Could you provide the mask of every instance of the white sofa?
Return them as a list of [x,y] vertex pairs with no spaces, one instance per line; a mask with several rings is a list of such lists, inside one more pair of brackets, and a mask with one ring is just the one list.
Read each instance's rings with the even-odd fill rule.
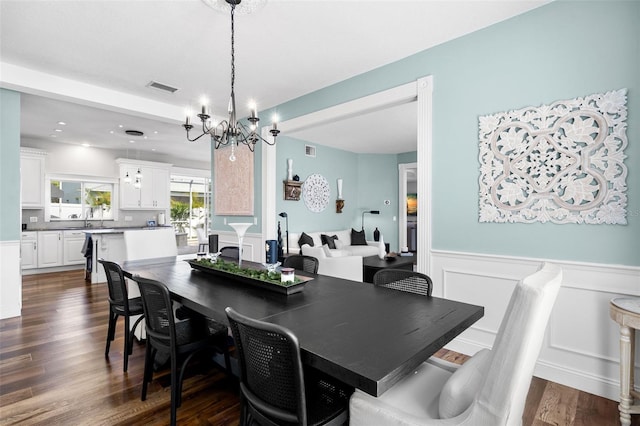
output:
[[[351,245],[351,229],[337,231],[327,231],[307,232],[314,242],[313,246],[305,244],[300,248],[298,241],[302,233],[289,233],[289,254],[301,254],[316,257],[319,261],[318,273],[324,275],[332,276],[362,282],[363,278],[363,269],[362,258],[369,256],[384,256],[385,250],[383,241],[367,241],[367,245]],[[335,241],[336,249],[330,249],[327,244],[322,244],[321,235],[323,234],[330,236],[337,236],[337,240]]]

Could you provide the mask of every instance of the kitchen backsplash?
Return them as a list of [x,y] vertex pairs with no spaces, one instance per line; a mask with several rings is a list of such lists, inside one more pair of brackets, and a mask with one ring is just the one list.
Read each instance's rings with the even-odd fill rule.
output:
[[[84,220],[67,220],[44,222],[44,209],[22,209],[22,224],[27,224],[27,230],[60,229],[60,228],[84,226]],[[146,226],[148,221],[151,220],[158,222],[158,214],[165,212],[164,210],[158,211],[128,211],[120,210],[117,221],[109,220],[105,220],[102,226],[106,228],[117,227],[142,226]],[[94,228],[100,226],[100,220],[89,220]],[[166,224],[170,225],[168,215],[166,218]],[[33,217],[37,218],[36,222],[29,221]],[[125,218],[130,219],[132,220],[125,220]]]

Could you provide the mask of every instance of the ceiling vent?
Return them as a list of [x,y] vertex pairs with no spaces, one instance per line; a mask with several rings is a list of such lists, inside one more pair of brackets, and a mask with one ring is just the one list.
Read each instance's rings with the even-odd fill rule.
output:
[[154,81],[152,81],[147,84],[147,87],[150,87],[164,91],[172,93],[176,92],[179,89]]
[[316,147],[314,146],[309,145],[305,145],[305,155],[311,157],[316,157]]
[[126,134],[131,136],[135,136],[139,137],[144,135],[145,134],[141,131],[137,130],[126,130],[125,132]]

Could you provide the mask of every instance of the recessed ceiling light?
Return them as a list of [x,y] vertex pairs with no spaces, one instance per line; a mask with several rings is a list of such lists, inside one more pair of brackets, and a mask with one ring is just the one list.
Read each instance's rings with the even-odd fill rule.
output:
[[82,146],[85,147],[89,147],[92,146],[88,143],[82,143]]
[[114,131],[112,130],[109,131],[110,134],[114,134]]
[[133,140],[129,140],[129,143],[133,143],[132,144],[136,142]]
[[155,148],[151,148],[153,149],[151,150],[155,152],[157,150]]
[[154,134],[158,134],[158,133],[157,129],[155,132],[154,130]]
[[54,129],[55,132],[62,132],[62,129]]
[[121,128],[125,127],[121,124],[117,127]]
[[58,121],[60,122],[56,123],[63,126],[67,124],[67,123],[63,121]]
[[54,138],[58,136],[54,134],[53,134],[52,134],[49,136]]

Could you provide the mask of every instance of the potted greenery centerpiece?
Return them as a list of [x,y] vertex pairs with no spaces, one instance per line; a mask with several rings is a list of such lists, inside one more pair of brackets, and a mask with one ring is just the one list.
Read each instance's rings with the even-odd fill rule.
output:
[[281,272],[275,271],[270,271],[264,268],[248,267],[240,266],[237,262],[228,261],[218,258],[214,260],[206,258],[194,259],[187,261],[193,268],[210,274],[232,279],[242,283],[285,294],[292,294],[302,290],[305,283],[312,279],[309,277],[295,276],[292,281],[282,282]]

